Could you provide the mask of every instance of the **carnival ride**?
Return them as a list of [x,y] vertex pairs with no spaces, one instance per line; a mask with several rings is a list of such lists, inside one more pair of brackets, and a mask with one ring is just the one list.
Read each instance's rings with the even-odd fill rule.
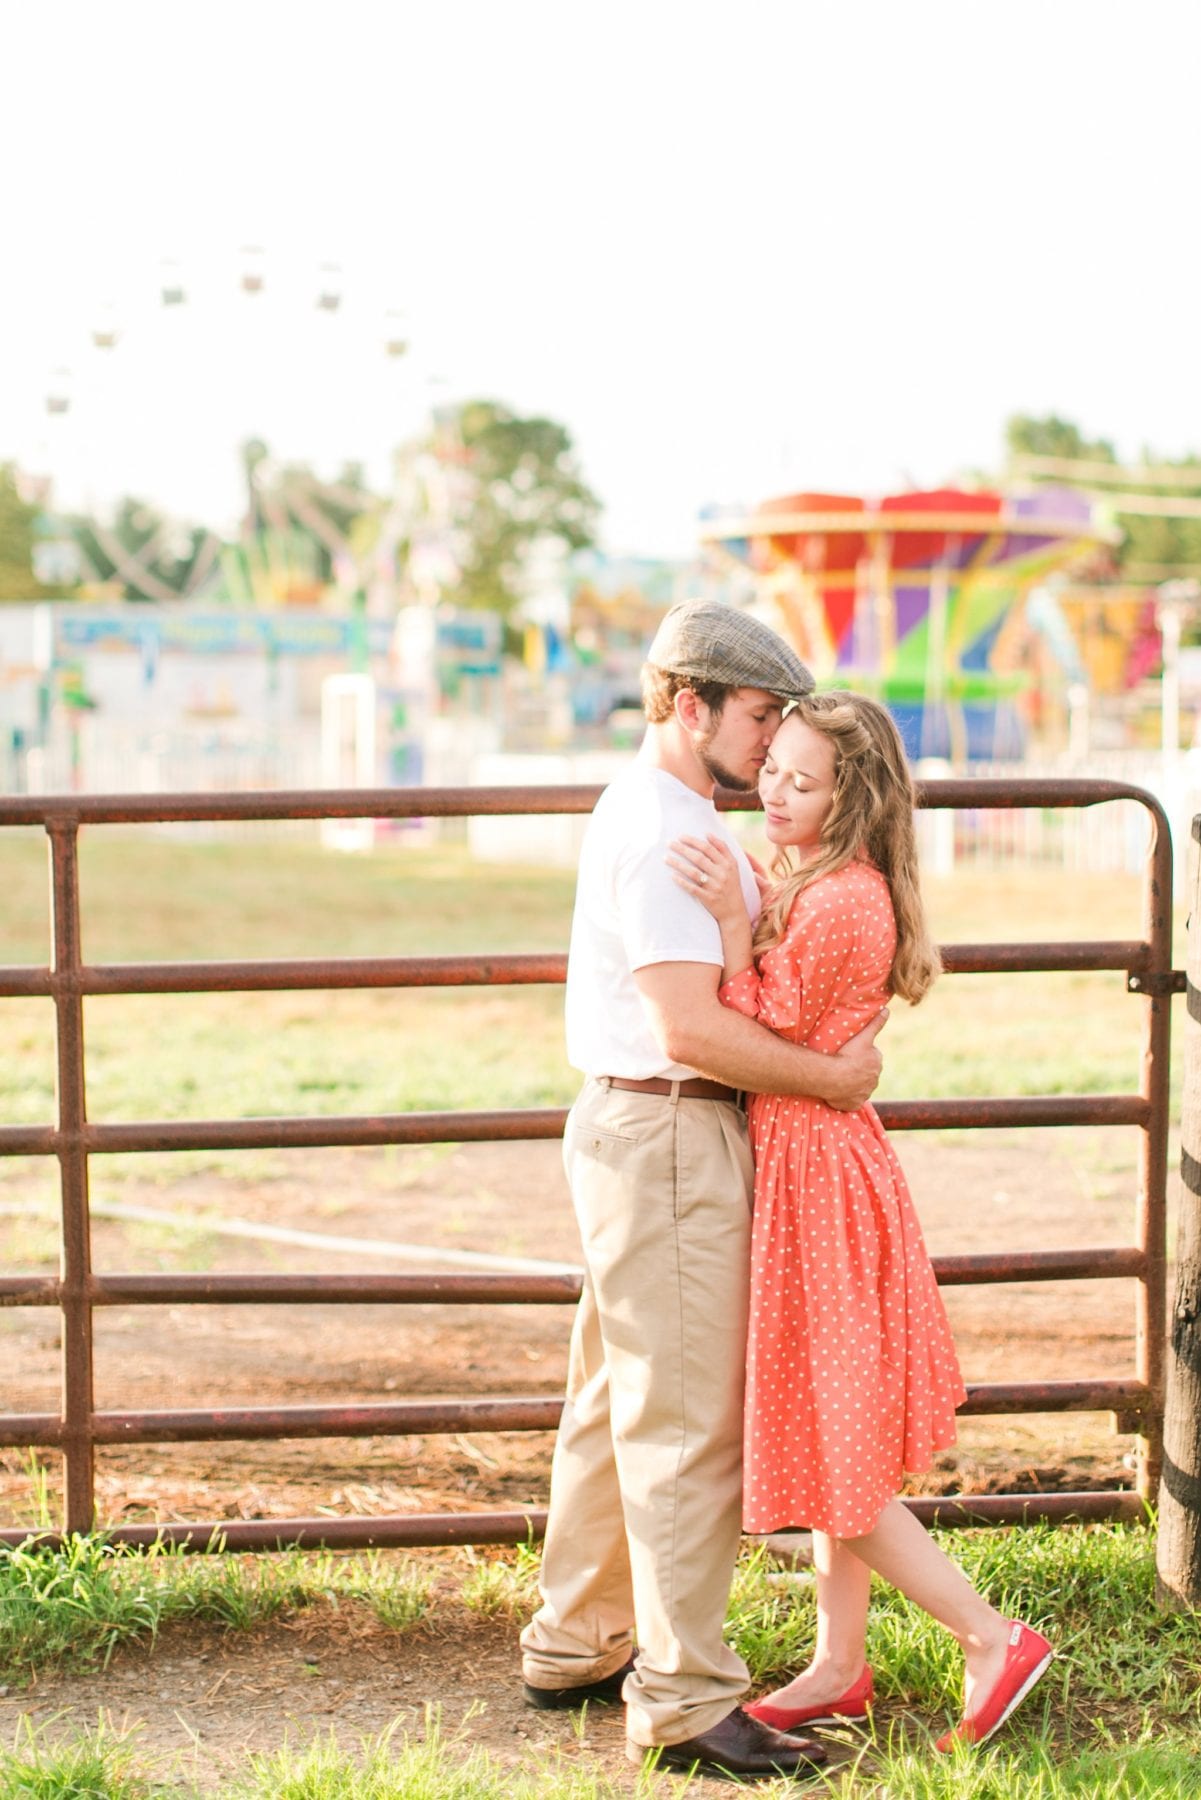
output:
[[857,496],[808,492],[767,500],[748,516],[712,518],[702,526],[702,540],[714,556],[752,577],[755,604],[790,639],[823,685],[849,684],[878,694],[894,712],[911,756],[964,760],[1010,758],[1022,750],[1023,726],[1014,703],[1024,686],[1019,603],[1034,585],[1113,536],[1096,518],[1090,501],[1068,490],[1042,489],[1025,497],[949,488],[891,494],[874,503]]
[[[336,606],[379,592],[382,569],[395,567],[396,518],[399,502],[412,517],[414,476],[410,468],[388,472],[400,493],[391,503],[341,477],[322,481],[283,447],[277,461],[256,440],[267,421],[249,416],[241,433],[230,419],[228,452],[241,434],[245,513],[235,544],[212,531],[200,532],[186,575],[177,584],[164,581],[159,563],[180,539],[179,520],[161,516],[133,548],[103,519],[90,521],[103,567],[92,566],[77,536],[70,540],[54,511],[54,492],[72,433],[93,434],[93,451],[127,415],[133,399],[118,371],[131,357],[151,366],[157,414],[145,417],[146,438],[161,450],[194,430],[180,376],[201,364],[205,388],[235,387],[233,346],[252,373],[250,389],[271,362],[305,388],[326,374],[343,387],[346,407],[368,431],[374,414],[388,432],[388,448],[406,435],[405,418],[434,403],[440,378],[423,373],[424,402],[401,394],[398,378],[414,389],[406,314],[384,295],[354,290],[338,263],[270,268],[261,247],[249,246],[211,268],[191,269],[175,258],[164,258],[119,302],[112,296],[81,303],[81,324],[44,386],[45,421],[23,469],[26,488],[46,507],[38,553],[44,579],[118,582],[140,600],[194,600],[216,596],[259,607],[316,604],[327,594]],[[438,520],[425,520],[425,536],[435,536]],[[253,413],[256,395],[251,392],[242,408]]]
[[[28,415],[21,490],[41,506],[34,566],[40,580],[74,597],[39,607],[40,656],[20,654],[20,689],[0,713],[0,751],[7,736],[23,781],[33,751],[51,766],[69,739],[70,785],[84,781],[82,744],[124,764],[168,756],[186,763],[183,779],[207,781],[212,760],[249,745],[257,753],[308,742],[307,719],[319,706],[327,742],[352,743],[351,765],[334,771],[353,779],[369,749],[383,779],[417,780],[435,719],[446,713],[489,724],[499,702],[500,621],[464,617],[442,602],[457,583],[463,450],[444,378],[412,354],[405,314],[366,287],[349,284],[337,264],[288,269],[250,248],[194,269],[170,258],[149,269],[123,301],[82,302],[58,365]],[[239,525],[224,532],[181,526],[165,507],[123,504],[120,517],[68,518],[55,510],[56,488],[74,460],[99,477],[111,436],[135,413],[151,462],[195,432],[197,399],[205,401],[207,465],[222,457]],[[375,453],[368,470],[344,456],[341,474],[329,479],[308,468],[299,445],[320,400],[331,396],[355,457],[360,429]],[[270,413],[282,373],[292,392],[277,436]],[[365,729],[367,688],[374,695],[371,733]]]

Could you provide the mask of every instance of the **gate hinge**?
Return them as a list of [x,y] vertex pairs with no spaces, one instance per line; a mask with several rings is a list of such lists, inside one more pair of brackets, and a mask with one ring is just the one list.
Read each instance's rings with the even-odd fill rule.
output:
[[1175,969],[1165,972],[1147,973],[1127,972],[1127,991],[1145,997],[1159,998],[1187,991],[1187,974],[1185,970]]

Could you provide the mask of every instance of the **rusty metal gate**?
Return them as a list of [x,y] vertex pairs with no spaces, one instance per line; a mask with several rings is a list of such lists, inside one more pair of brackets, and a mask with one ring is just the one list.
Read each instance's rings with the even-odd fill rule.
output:
[[[47,967],[0,967],[0,996],[48,996],[56,1014],[57,1121],[46,1125],[0,1125],[0,1155],[55,1157],[59,1163],[62,1217],[60,1276],[0,1276],[0,1305],[58,1308],[62,1318],[62,1396],[59,1414],[0,1415],[0,1445],[59,1450],[65,1462],[63,1531],[0,1530],[0,1543],[53,1543],[93,1527],[95,1447],[116,1444],[550,1430],[561,1404],[547,1398],[144,1412],[97,1411],[94,1405],[92,1319],[96,1307],[319,1302],[569,1304],[578,1296],[578,1280],[568,1275],[447,1274],[443,1275],[97,1274],[92,1269],[88,1194],[90,1156],[119,1151],[397,1145],[559,1137],[564,1110],[93,1123],[86,1112],[83,1000],[101,996],[370,987],[397,988],[562,982],[563,954],[154,964],[88,965],[82,958],[78,850],[80,827],[180,821],[257,821],[587,813],[600,789],[527,787],[210,795],[0,798],[0,826],[43,826],[50,844],[51,960]],[[1139,1437],[1137,1491],[912,1500],[912,1509],[927,1522],[960,1524],[1043,1519],[1139,1517],[1157,1489],[1162,1427],[1170,997],[1184,982],[1171,968],[1171,844],[1164,812],[1146,791],[1119,783],[1088,780],[966,780],[925,783],[919,804],[934,808],[1075,808],[1133,800],[1151,815],[1143,937],[1129,941],[949,945],[942,948],[948,973],[1121,970],[1145,1014],[1140,1088],[1131,1094],[881,1102],[877,1111],[888,1129],[1122,1124],[1141,1134],[1140,1174],[1132,1243],[1125,1247],[937,1257],[936,1272],[943,1285],[1109,1278],[1136,1283],[1135,1369],[1123,1378],[973,1385],[963,1412],[974,1414],[1108,1410]],[[283,1545],[398,1546],[517,1542],[541,1531],[541,1511],[121,1526],[107,1532],[115,1542],[146,1545],[159,1538],[191,1549],[270,1550]]]

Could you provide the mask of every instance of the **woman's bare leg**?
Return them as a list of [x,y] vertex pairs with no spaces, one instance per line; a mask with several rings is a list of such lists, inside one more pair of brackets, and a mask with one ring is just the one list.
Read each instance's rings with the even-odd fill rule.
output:
[[843,1697],[863,1672],[871,1571],[865,1561],[850,1551],[843,1542],[822,1532],[812,1533],[817,1593],[817,1636],[812,1662],[795,1680],[769,1697],[772,1704],[797,1707],[830,1703]]
[[886,1506],[871,1531],[857,1538],[843,1540],[843,1548],[891,1583],[951,1632],[963,1650],[965,1661],[964,1711],[970,1715],[978,1701],[987,1695],[1003,1671],[1010,1630],[1010,1623],[978,1593],[957,1565],[948,1558],[910,1511],[895,1499]]
[[947,1557],[908,1509],[895,1499],[886,1506],[871,1531],[854,1539],[837,1539],[816,1531],[813,1535],[817,1591],[817,1636],[812,1663],[791,1683],[769,1696],[773,1704],[798,1707],[828,1703],[843,1696],[863,1670],[870,1580],[873,1570],[945,1626],[962,1646],[965,1660],[964,1711],[970,1714],[1003,1673],[1010,1623],[974,1589],[963,1572]]

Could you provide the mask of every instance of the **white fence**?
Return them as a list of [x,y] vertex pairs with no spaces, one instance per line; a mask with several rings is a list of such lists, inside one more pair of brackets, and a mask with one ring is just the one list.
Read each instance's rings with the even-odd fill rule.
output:
[[[1148,853],[1150,821],[1146,808],[1134,801],[1115,801],[1085,808],[1067,809],[1016,808],[923,812],[919,817],[919,841],[924,867],[942,873],[960,865],[1002,868],[1011,865],[1036,863],[1088,874],[1142,871]],[[1028,761],[1016,764],[973,764],[966,773],[972,777],[1006,780],[1077,777],[1103,779],[1144,788],[1162,804],[1173,838],[1176,886],[1184,881],[1191,820],[1201,809],[1201,751],[1189,750],[1168,758],[1158,752],[1099,752],[1083,760]],[[920,773],[929,779],[953,773],[947,764],[924,764]]]
[[[209,733],[120,731],[109,720],[103,733],[87,718],[73,742],[63,735],[45,749],[25,751],[19,768],[0,769],[0,788],[33,793],[235,791],[323,786],[319,735],[315,729],[249,734],[217,729]],[[918,817],[922,864],[933,873],[963,865],[995,868],[1034,863],[1091,874],[1142,870],[1148,843],[1148,814],[1138,803],[1121,801],[1080,809],[975,809],[924,812]],[[1005,780],[1068,776],[1103,778],[1145,788],[1161,802],[1172,828],[1178,884],[1184,876],[1191,819],[1201,811],[1201,750],[1187,750],[1169,758],[1158,752],[1097,752],[1084,759],[973,765],[961,772],[944,763],[923,763],[918,774],[928,778],[959,774]],[[629,751],[566,755],[489,754],[470,721],[437,721],[422,777],[429,785],[556,784],[607,780],[629,759]],[[473,853],[486,860],[508,857],[564,865],[575,861],[582,820],[550,817],[476,820],[469,829]],[[462,821],[447,821],[452,836],[463,837]],[[430,821],[422,835],[442,830]]]
[[24,751],[19,777],[8,788],[33,794],[190,792],[247,791],[320,786],[320,745],[315,732],[282,739],[278,734],[239,738],[215,737],[207,741],[187,732],[109,732],[99,741],[76,744],[61,736],[46,746]]

